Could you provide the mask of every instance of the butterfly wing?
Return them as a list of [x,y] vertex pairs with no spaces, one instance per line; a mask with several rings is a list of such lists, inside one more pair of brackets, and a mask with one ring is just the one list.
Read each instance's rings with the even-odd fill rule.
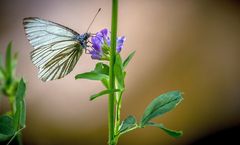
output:
[[69,46],[60,52],[56,55],[42,67],[41,66],[39,72],[38,76],[44,81],[47,81],[52,80],[59,79],[70,73],[73,69],[78,61],[83,51],[82,50],[84,49],[76,49],[77,47],[80,48],[80,46],[81,45],[77,44],[73,46]]
[[82,47],[79,43],[79,41],[75,39],[78,33],[62,25],[49,21],[34,17],[26,18],[23,21],[24,28],[27,36],[30,43],[34,49],[31,53],[31,57],[33,64],[37,66],[39,70],[38,75],[43,81],[47,81],[52,80],[59,79],[71,72],[79,59],[82,53]]

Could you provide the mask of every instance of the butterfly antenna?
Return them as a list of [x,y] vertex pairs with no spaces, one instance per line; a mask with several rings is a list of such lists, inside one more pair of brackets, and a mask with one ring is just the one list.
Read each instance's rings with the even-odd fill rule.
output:
[[101,8],[99,8],[93,19],[88,27],[87,32],[88,32],[96,17],[101,10]]

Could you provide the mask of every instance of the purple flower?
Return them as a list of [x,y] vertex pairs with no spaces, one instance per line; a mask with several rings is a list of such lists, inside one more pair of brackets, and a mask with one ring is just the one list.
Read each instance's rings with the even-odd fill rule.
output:
[[[96,33],[96,36],[93,36],[91,37],[92,47],[93,48],[90,52],[92,59],[104,60],[108,60],[110,51],[110,45],[111,41],[110,40],[109,33],[108,29],[104,29],[99,32]],[[124,43],[126,39],[123,35],[122,37],[118,37],[116,41],[117,41],[117,44],[116,49],[119,54],[123,47],[123,43]]]

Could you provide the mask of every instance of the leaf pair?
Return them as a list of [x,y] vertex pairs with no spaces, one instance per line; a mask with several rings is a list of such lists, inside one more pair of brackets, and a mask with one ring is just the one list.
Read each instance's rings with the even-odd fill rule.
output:
[[[121,56],[118,54],[117,53],[116,58],[114,66],[114,71],[116,78],[116,79],[118,83],[118,89],[111,90],[107,89],[100,92],[91,96],[90,99],[91,100],[92,100],[100,96],[109,94],[117,92],[121,92],[125,87],[124,80],[125,74],[124,69],[130,61],[135,53],[136,52],[133,52],[127,57],[123,63],[122,62]],[[107,75],[109,74],[109,66],[105,64],[101,63],[97,63],[95,68],[94,72],[96,72],[100,74],[104,74]],[[104,85],[104,79],[101,79],[101,80]]]
[[96,98],[100,96],[109,94],[122,91],[124,88],[124,80],[125,74],[124,69],[130,61],[134,55],[135,53],[135,51],[134,51],[122,62],[121,58],[119,54],[116,55],[116,60],[114,66],[114,71],[118,85],[118,89],[110,90],[108,89],[109,87],[109,67],[108,65],[101,62],[97,63],[94,70],[89,72],[82,73],[75,76],[75,79],[80,79],[97,80],[102,82],[102,83],[107,89],[95,94],[90,97],[90,100],[94,100]]
[[[75,76],[75,79],[84,79],[95,80],[99,80],[108,79],[109,77],[109,66],[106,64],[100,62],[98,63],[97,63],[94,70],[90,72],[82,73]],[[127,65],[130,61],[134,55],[135,53],[135,51],[134,51],[125,59],[123,63],[122,62],[121,58],[119,54],[118,53],[116,57],[115,68],[115,73],[118,78],[119,82],[121,77],[122,79],[123,77],[123,70]]]
[[109,87],[109,66],[103,63],[99,62],[100,63],[97,63],[94,70],[90,72],[87,72],[79,74],[75,76],[75,79],[83,79],[96,80],[101,81],[103,85],[107,88],[107,90],[104,90],[98,93],[91,96],[90,99],[91,100],[93,100],[98,97],[104,95],[112,93],[119,91],[120,90],[110,90],[108,89]]
[[176,137],[178,137],[182,135],[182,131],[175,131],[167,128],[162,124],[157,124],[149,121],[152,119],[158,116],[160,116],[172,110],[183,100],[182,95],[183,94],[179,91],[172,91],[163,94],[154,99],[147,107],[145,110],[140,123],[140,127],[151,126],[157,127],[161,129],[171,136]]
[[151,122],[149,121],[152,119],[158,116],[160,116],[172,110],[180,103],[183,98],[182,97],[182,93],[178,91],[172,91],[161,95],[156,98],[149,104],[145,110],[140,122],[140,124],[138,125],[134,116],[131,115],[126,118],[121,124],[118,131],[118,135],[121,135],[137,128],[143,128],[147,126],[151,126],[156,127],[161,129],[166,133],[171,136],[176,138],[182,136],[182,131],[177,131],[166,128],[163,124],[159,124]]

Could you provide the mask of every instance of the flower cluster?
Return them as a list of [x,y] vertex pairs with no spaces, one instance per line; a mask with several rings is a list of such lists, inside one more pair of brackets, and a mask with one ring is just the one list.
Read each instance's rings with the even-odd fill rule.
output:
[[[92,50],[90,50],[90,52],[92,59],[105,60],[109,60],[110,46],[111,41],[109,36],[109,32],[108,29],[104,29],[99,32],[97,32],[95,36],[92,36],[91,40],[92,46]],[[122,37],[118,37],[116,41],[117,41],[117,44],[116,49],[118,53],[120,53],[123,47],[123,43],[124,43],[126,39],[123,35]]]

